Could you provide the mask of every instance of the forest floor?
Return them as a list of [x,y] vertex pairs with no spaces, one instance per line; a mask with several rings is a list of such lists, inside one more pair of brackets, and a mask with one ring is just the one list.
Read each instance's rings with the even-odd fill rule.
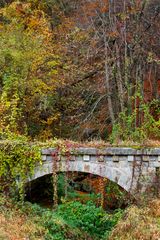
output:
[[[44,229],[33,223],[32,219],[28,218],[25,215],[17,214],[17,212],[13,211],[9,210],[11,211],[8,211],[8,216],[2,213],[0,213],[0,240],[31,240],[29,239],[36,240],[42,240],[43,238],[44,233]],[[37,231],[39,236],[35,236],[37,235]]]
[[119,222],[114,229],[111,234],[109,240],[160,240],[160,199],[150,201],[147,205],[148,206],[139,207],[131,205],[126,211],[124,216],[123,219],[119,221]]
[[[125,210],[124,216],[114,228],[109,238],[105,239],[114,240],[160,240],[160,199],[150,201],[147,205],[139,207],[132,205]],[[0,215],[0,240],[40,240],[44,239],[45,233],[45,229],[40,225],[36,216],[31,218],[28,214],[14,207],[8,202],[7,206],[1,206]],[[74,236],[70,236],[72,237],[68,239],[74,239]]]

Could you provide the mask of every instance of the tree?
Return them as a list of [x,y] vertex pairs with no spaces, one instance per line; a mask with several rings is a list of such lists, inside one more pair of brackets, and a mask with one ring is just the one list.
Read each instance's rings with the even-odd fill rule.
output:
[[[46,110],[51,100],[54,96],[55,90],[58,83],[57,74],[60,63],[59,57],[56,52],[48,22],[43,11],[37,10],[37,9],[31,12],[30,4],[13,3],[0,11],[4,21],[1,21],[0,42],[1,66],[0,76],[1,82],[1,109],[0,107],[1,115],[1,130],[7,130],[17,133],[34,135],[40,133],[41,129],[43,129],[43,125],[47,128],[52,122],[57,121],[58,115],[56,111],[45,116]],[[44,120],[42,122],[42,115],[44,116]]]
[[[79,75],[83,73],[84,75],[92,69],[94,69],[93,73],[96,73],[96,79],[94,74],[89,77],[87,82],[81,78],[84,88],[92,89],[90,95],[87,101],[87,109],[90,107],[89,112],[86,117],[82,114],[85,120],[91,122],[91,117],[95,123],[95,117],[99,116],[103,117],[104,124],[108,123],[108,117],[112,125],[118,121],[119,113],[124,112],[128,117],[136,110],[135,120],[131,127],[135,129],[143,125],[144,115],[143,105],[148,103],[153,100],[158,98],[159,94],[158,89],[158,78],[159,60],[158,53],[158,24],[159,20],[158,5],[156,1],[138,1],[117,0],[113,1],[99,0],[93,1],[84,1],[79,4],[82,14],[79,16],[77,25],[79,26],[77,31],[82,34],[80,39],[86,36],[84,41],[77,45],[78,49],[76,49],[76,45],[74,41],[74,49],[69,48],[73,55],[77,54],[77,63]],[[150,90],[146,89],[147,81],[150,85]],[[145,92],[149,90],[150,94],[150,99]],[[95,100],[91,106],[89,99]],[[154,32],[154,37],[151,37],[150,32]],[[94,98],[95,94],[95,88],[98,97]],[[152,60],[149,57],[154,56]],[[104,117],[104,111],[107,116]],[[96,120],[101,122],[100,118]],[[153,77],[153,82],[150,81]],[[107,110],[103,111],[104,107]],[[152,18],[150,13],[152,11]]]

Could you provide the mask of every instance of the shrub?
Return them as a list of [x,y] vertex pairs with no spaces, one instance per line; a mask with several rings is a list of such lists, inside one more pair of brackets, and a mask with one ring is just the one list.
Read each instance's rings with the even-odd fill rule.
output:
[[89,201],[86,205],[83,204],[79,202],[70,202],[59,206],[57,210],[58,215],[63,217],[63,219],[67,221],[71,226],[74,226],[88,233],[92,236],[94,236],[94,239],[98,239],[102,237],[106,231],[111,231],[111,230],[117,222],[120,217],[121,217],[121,212],[119,212],[119,217],[118,219],[117,214],[115,219],[114,214],[113,217],[112,217],[104,211],[101,207],[97,208],[93,203],[93,202]]

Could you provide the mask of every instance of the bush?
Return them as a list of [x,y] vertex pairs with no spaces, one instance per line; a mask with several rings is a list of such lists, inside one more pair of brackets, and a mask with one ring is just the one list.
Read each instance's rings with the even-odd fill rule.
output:
[[100,207],[98,208],[92,203],[94,202],[89,202],[85,205],[79,202],[69,202],[58,207],[57,212],[58,215],[63,217],[63,219],[67,221],[70,225],[78,228],[88,233],[92,236],[94,236],[94,239],[99,239],[104,235],[106,231],[110,232],[121,216],[121,212],[120,211],[118,216],[116,213],[116,219],[115,217],[108,214]]
[[47,240],[72,240],[70,239],[77,240],[90,240],[93,238],[90,238],[89,234],[86,233],[80,229],[79,229],[74,225],[70,225],[70,224],[67,220],[63,219],[63,216],[62,216],[55,211],[48,209],[43,208],[36,204],[26,203],[25,204],[22,208],[23,212],[28,214],[28,217],[34,220],[35,215],[36,217],[36,223],[37,223],[45,228],[45,234],[44,239]]
[[[152,139],[153,137],[159,139],[160,135],[160,119],[157,117],[153,116],[152,112],[154,108],[156,114],[155,115],[159,116],[160,110],[159,106],[159,102],[155,100],[154,99],[151,103],[147,104],[145,104],[141,102],[139,108],[136,108],[133,112],[128,114],[127,109],[123,112],[120,113],[118,118],[114,125],[113,126],[112,133],[110,137],[110,140],[113,144],[113,142],[117,142],[120,140],[129,141],[142,142],[147,139]],[[139,120],[138,116],[141,116],[141,120]]]

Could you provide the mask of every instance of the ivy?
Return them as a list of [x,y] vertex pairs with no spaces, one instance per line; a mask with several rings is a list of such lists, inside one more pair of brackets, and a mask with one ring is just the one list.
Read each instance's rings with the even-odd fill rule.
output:
[[[58,203],[58,174],[61,170],[61,155],[67,155],[66,164],[66,168],[67,170],[67,165],[70,157],[71,147],[73,147],[73,143],[59,140],[55,139],[51,141],[41,142],[30,142],[28,138],[21,135],[17,135],[6,130],[5,132],[0,131],[0,180],[1,184],[0,191],[5,192],[12,195],[13,197],[20,198],[20,200],[23,200],[25,195],[24,190],[25,184],[28,178],[33,176],[35,167],[37,164],[40,165],[42,164],[41,153],[42,148],[47,148],[51,147],[56,149],[52,152],[53,162],[53,189],[54,195],[53,193],[54,206],[57,207]],[[64,187],[65,191],[65,195],[67,195],[68,180],[66,175],[65,180],[65,185]]]
[[0,190],[8,193],[15,196],[16,197],[17,193],[20,199],[23,200],[24,196],[24,186],[27,179],[28,178],[34,174],[35,164],[38,163],[36,162],[41,163],[41,155],[40,148],[38,145],[29,143],[28,141],[24,141],[24,139],[22,140],[16,140],[12,141],[8,140],[4,140],[0,142],[0,177],[1,185]]

